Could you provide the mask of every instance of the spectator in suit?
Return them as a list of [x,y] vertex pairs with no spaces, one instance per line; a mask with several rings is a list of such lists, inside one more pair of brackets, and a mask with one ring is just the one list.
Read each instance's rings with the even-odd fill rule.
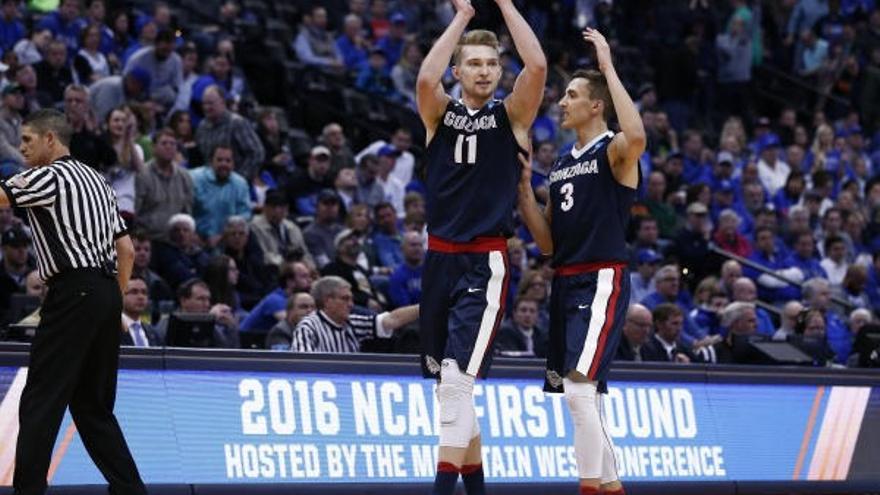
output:
[[261,214],[255,215],[251,221],[251,229],[264,254],[264,262],[268,265],[279,267],[286,259],[301,259],[310,264],[315,263],[306,245],[302,232],[296,224],[287,218],[289,211],[287,196],[282,191],[275,189],[270,189],[266,194],[264,206]]
[[712,363],[725,364],[761,364],[761,357],[750,343],[756,334],[757,326],[757,318],[754,304],[740,301],[729,303],[721,312],[721,326],[727,330],[724,339],[710,346],[702,347],[699,351],[703,361]]
[[664,362],[689,363],[696,361],[695,355],[678,341],[683,327],[684,319],[684,314],[680,307],[671,303],[660,303],[652,312],[655,329],[654,335],[644,345],[642,349],[643,360]]
[[[177,291],[178,309],[181,313],[202,314],[211,314],[215,317],[214,334],[214,348],[240,348],[239,330],[237,321],[230,307],[224,304],[211,305],[211,291],[205,282],[197,278],[193,278],[182,283]],[[166,316],[156,325],[155,330],[161,341],[165,342],[167,334],[169,318]]]
[[124,292],[122,319],[123,332],[120,345],[140,347],[154,347],[163,345],[158,335],[149,324],[141,321],[149,302],[149,291],[146,281],[138,276],[132,276]]
[[298,323],[308,314],[316,310],[314,298],[307,292],[301,292],[292,295],[288,299],[285,318],[277,323],[269,332],[267,336],[265,345],[266,349],[275,350],[290,350],[294,332]]
[[628,308],[627,314],[623,328],[623,337],[620,342],[615,360],[644,362],[644,352],[645,346],[652,337],[651,332],[653,325],[653,316],[650,310],[641,304],[635,303]]
[[135,256],[133,265],[132,276],[136,276],[144,280],[148,289],[148,299],[153,302],[152,309],[152,322],[157,322],[163,306],[170,308],[174,300],[174,294],[167,282],[157,273],[150,268],[152,253],[152,242],[142,230],[133,230],[131,236],[135,251]]
[[526,298],[518,298],[514,304],[514,309],[512,318],[503,324],[499,331],[496,347],[497,352],[503,355],[508,354],[526,357],[546,357],[548,341],[548,330],[537,326],[538,316],[538,305],[536,301]]

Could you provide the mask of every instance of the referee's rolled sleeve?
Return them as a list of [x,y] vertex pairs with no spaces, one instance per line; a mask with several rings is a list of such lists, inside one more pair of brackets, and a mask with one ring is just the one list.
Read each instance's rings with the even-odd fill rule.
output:
[[114,240],[118,239],[128,234],[128,230],[126,224],[124,220],[117,209],[116,213],[113,220],[113,236]]
[[35,167],[15,175],[4,181],[0,182],[0,185],[9,199],[11,206],[24,208],[51,205],[55,202],[57,195],[57,174],[51,167]]
[[391,314],[388,312],[384,312],[377,315],[375,319],[375,330],[377,338],[392,338],[394,331],[385,327],[384,323],[385,319]]

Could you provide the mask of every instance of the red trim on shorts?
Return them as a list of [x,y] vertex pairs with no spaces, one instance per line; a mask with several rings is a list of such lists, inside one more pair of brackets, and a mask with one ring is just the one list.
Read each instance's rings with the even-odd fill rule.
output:
[[460,472],[463,475],[469,475],[478,471],[482,469],[482,463],[478,464],[471,464],[462,466]]
[[502,237],[478,237],[469,242],[459,242],[449,241],[429,234],[428,245],[428,249],[433,251],[445,253],[487,253],[493,251],[501,251],[506,253],[507,249],[507,240]]
[[606,307],[605,321],[601,330],[597,345],[597,349],[587,375],[590,380],[595,380],[597,371],[602,359],[605,348],[607,337],[614,322],[614,318],[616,307],[620,292],[620,281],[623,270],[619,268],[614,268],[614,275],[612,285],[612,290],[609,303]]
[[563,276],[570,276],[593,272],[608,268],[618,269],[627,267],[627,262],[617,261],[609,261],[607,262],[593,262],[565,265],[554,268],[554,275]]
[[459,468],[452,463],[444,462],[438,462],[437,469],[438,473],[442,472],[449,473],[459,473]]

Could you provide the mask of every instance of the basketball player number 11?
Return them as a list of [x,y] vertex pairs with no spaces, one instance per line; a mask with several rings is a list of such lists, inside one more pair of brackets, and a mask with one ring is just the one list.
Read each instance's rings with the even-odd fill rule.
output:
[[[476,164],[477,148],[477,135],[470,135],[465,137],[465,135],[459,134],[457,138],[454,155],[454,161],[458,164]],[[467,162],[463,160],[464,151],[465,145],[467,148]]]

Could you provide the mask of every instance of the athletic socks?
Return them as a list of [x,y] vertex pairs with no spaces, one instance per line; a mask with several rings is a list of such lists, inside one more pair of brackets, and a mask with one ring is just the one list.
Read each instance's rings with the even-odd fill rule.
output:
[[438,462],[437,469],[432,495],[454,495],[459,474],[459,469],[453,464],[445,462]]
[[462,465],[461,472],[465,488],[467,495],[485,495],[485,489],[484,474],[482,464]]

